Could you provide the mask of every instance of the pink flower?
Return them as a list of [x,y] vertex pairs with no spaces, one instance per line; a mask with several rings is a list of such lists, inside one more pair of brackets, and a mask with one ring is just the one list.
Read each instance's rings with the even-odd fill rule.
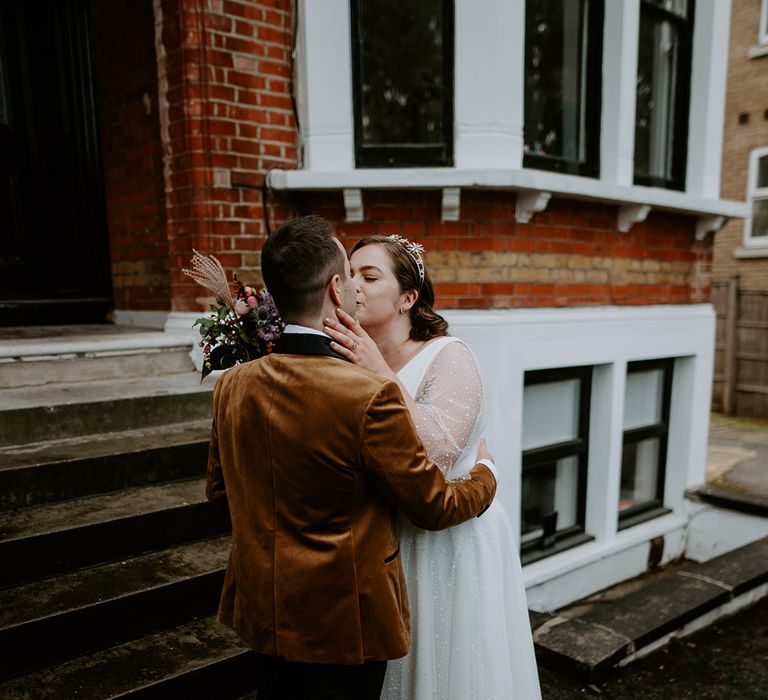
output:
[[248,308],[245,302],[241,300],[237,300],[235,304],[235,312],[240,316],[244,315],[248,312]]
[[249,296],[247,299],[247,304],[250,308],[254,308],[257,306],[258,302],[256,297],[254,296]]

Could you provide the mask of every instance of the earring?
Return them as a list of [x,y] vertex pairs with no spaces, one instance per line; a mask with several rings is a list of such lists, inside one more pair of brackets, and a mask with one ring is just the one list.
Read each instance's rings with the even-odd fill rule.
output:
[[405,307],[401,307],[399,310],[399,312],[401,315],[406,313],[406,309]]

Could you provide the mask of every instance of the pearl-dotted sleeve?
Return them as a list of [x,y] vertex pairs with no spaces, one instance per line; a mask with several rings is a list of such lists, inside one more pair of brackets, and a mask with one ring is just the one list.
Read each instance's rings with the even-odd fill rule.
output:
[[451,342],[440,351],[429,366],[414,397],[416,408],[414,422],[430,459],[435,462],[444,474],[449,472],[461,455],[471,438],[482,406],[483,396],[482,380],[474,356],[462,342]]

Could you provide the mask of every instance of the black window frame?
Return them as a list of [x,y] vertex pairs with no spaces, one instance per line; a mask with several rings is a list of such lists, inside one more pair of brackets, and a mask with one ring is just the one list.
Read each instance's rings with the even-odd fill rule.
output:
[[[585,0],[589,2],[586,35],[587,33],[586,86],[584,127],[586,156],[584,161],[573,161],[560,157],[524,152],[523,157],[523,168],[529,168],[597,178],[600,174],[602,87],[604,36],[604,0]],[[528,69],[527,60],[528,48],[527,37],[524,52],[526,73]],[[526,86],[524,86],[524,106],[523,111],[525,115]],[[526,4],[531,1],[536,0],[526,0]]]
[[454,0],[443,0],[443,83],[445,87],[443,99],[443,122],[446,141],[440,144],[410,144],[404,143],[367,145],[363,143],[362,110],[362,56],[361,45],[363,40],[361,24],[362,20],[361,6],[365,0],[350,0],[351,12],[352,78],[355,168],[452,167],[454,163],[454,73],[455,13]]
[[[695,23],[695,0],[688,0],[686,16],[682,17],[677,13],[661,8],[651,0],[640,0],[640,23],[644,12],[659,20],[668,20],[676,26],[679,39],[676,84],[676,93],[674,97],[674,117],[672,127],[672,155],[671,178],[665,178],[652,175],[640,175],[633,171],[633,184],[684,191],[687,171],[688,139],[689,132],[693,39]],[[637,159],[637,141],[634,155],[635,163]],[[635,112],[635,124],[638,117]],[[682,75],[686,80],[679,80]],[[638,67],[639,63],[639,46],[638,51]]]
[[[548,531],[546,525],[539,539],[529,542],[523,543],[521,534],[521,560],[523,564],[528,564],[589,541],[594,538],[585,533],[589,445],[592,377],[592,365],[527,371],[524,376],[524,387],[532,385],[572,379],[578,379],[580,383],[579,400],[578,437],[567,441],[530,449],[522,451],[522,476],[550,465],[560,459],[568,457],[577,457],[577,495],[576,524],[562,530]],[[521,488],[521,514],[523,509]]]
[[663,358],[628,362],[627,367],[627,375],[636,372],[661,369],[663,373],[661,414],[659,422],[651,425],[623,430],[622,441],[622,451],[627,444],[635,444],[648,439],[659,438],[658,460],[656,474],[657,480],[655,498],[618,512],[618,529],[622,530],[670,512],[664,505],[665,486],[671,405],[672,386],[674,375],[675,358]]

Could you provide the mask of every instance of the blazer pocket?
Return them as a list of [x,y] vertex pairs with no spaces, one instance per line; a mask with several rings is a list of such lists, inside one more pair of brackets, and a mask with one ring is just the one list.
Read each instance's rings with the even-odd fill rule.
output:
[[387,564],[393,561],[399,554],[400,549],[398,545],[396,550],[390,555],[384,559],[384,563]]

